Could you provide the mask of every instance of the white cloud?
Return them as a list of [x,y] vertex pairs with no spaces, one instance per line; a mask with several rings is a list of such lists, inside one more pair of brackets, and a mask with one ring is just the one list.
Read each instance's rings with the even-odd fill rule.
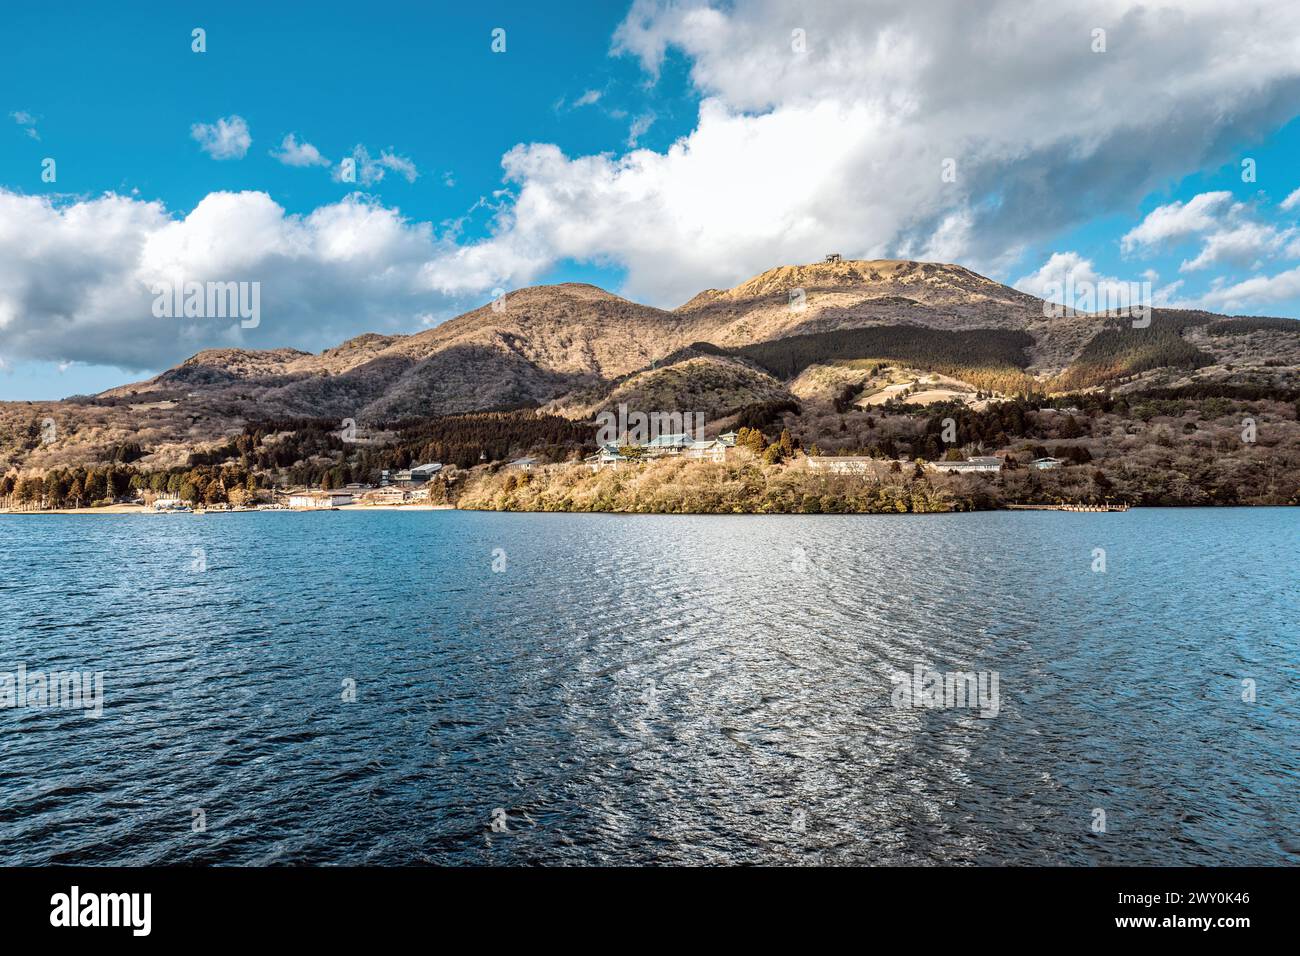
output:
[[[390,149],[381,151],[379,158],[373,158],[365,146],[357,144],[352,151],[353,167],[357,182],[364,186],[369,186],[382,182],[388,171],[396,172],[412,184],[419,175],[416,165],[409,159],[398,155]],[[341,163],[333,169],[332,176],[335,181],[343,181],[343,167]]]
[[1227,312],[1239,312],[1270,304],[1300,299],[1300,267],[1296,267],[1271,276],[1257,276],[1237,283],[1217,285],[1198,299],[1198,303],[1201,307]]
[[295,134],[291,132],[285,136],[278,151],[271,151],[270,155],[283,164],[296,167],[325,166],[331,165],[331,161],[322,155],[316,147],[310,143],[305,142],[299,143]]
[[602,93],[598,90],[587,90],[573,102],[573,108],[578,108],[596,103],[601,99]]
[[1277,255],[1296,233],[1295,229],[1279,230],[1269,225],[1253,222],[1243,222],[1238,225],[1216,231],[1207,236],[1200,252],[1194,259],[1182,262],[1179,271],[1188,272],[1203,269],[1215,264],[1255,265],[1260,259]]
[[1284,211],[1291,211],[1300,205],[1300,187],[1290,193],[1280,204],[1280,208]]
[[1214,228],[1218,223],[1218,215],[1226,208],[1231,208],[1233,195],[1225,190],[1198,194],[1186,202],[1178,201],[1157,207],[1146,216],[1141,223],[1122,237],[1121,248],[1127,253],[1141,248],[1158,246],[1163,243],[1185,239]]
[[[425,272],[428,264],[450,256],[454,248],[426,223],[408,221],[397,211],[356,195],[301,216],[289,215],[264,192],[211,193],[183,218],[174,216],[160,204],[112,194],[66,203],[0,190],[0,337],[10,358],[107,364],[135,370],[165,366],[208,346],[292,346],[319,351],[363,331],[410,331],[420,313],[448,316],[482,300],[461,300],[432,287]],[[261,282],[261,325],[249,330],[219,319],[159,319],[152,314],[152,284],[179,281]]]
[[21,127],[29,138],[39,141],[41,138],[36,128],[37,118],[29,112],[24,110],[18,110],[10,113],[10,117]]
[[252,142],[248,126],[244,119],[236,114],[232,116],[218,119],[215,124],[196,123],[191,126],[191,137],[200,144],[201,149],[215,159],[242,159],[246,154]]
[[[1180,272],[1192,272],[1223,264],[1254,267],[1284,251],[1293,253],[1297,229],[1280,229],[1248,218],[1246,204],[1234,202],[1231,192],[1218,191],[1198,194],[1186,202],[1178,201],[1157,207],[1120,239],[1123,252],[1152,251],[1165,245],[1196,238],[1201,240],[1201,248],[1196,256],[1181,263]],[[1281,203],[1284,210],[1291,197]],[[1292,196],[1300,196],[1298,189]]]
[[409,183],[413,183],[418,176],[418,171],[414,163],[408,158],[399,156],[389,151],[383,151],[377,162],[382,167],[394,171],[406,179]]
[[[777,264],[814,261],[830,250],[859,258],[903,254],[954,260],[989,272],[1019,249],[1100,215],[1130,208],[1170,179],[1224,160],[1226,150],[1293,117],[1300,94],[1300,7],[1247,0],[1229,8],[1209,0],[1100,0],[1085,7],[993,0],[973,12],[967,0],[806,0],[794,24],[789,6],[776,0],[636,2],[613,43],[654,75],[670,50],[685,55],[700,102],[694,128],[665,149],[569,156],[551,143],[521,143],[502,157],[504,183],[488,238],[459,245],[375,202],[352,198],[292,217],[262,193],[215,193],[180,219],[157,204],[115,195],[63,205],[0,191],[0,326],[8,355],[153,367],[215,340],[319,348],[366,329],[405,329],[501,288],[523,286],[564,258],[622,266],[627,296],[673,306],[706,287],[723,287]],[[180,269],[191,279],[263,280],[263,324],[245,332],[190,323],[160,328],[150,312],[146,280]],[[1207,193],[1150,215],[1126,237],[1131,251],[1180,238],[1231,232],[1244,224],[1227,194]],[[416,164],[390,149],[374,157],[360,144],[352,152],[359,187],[373,186],[391,172],[414,182]],[[251,140],[242,120],[229,116],[198,138],[245,153]],[[1024,288],[1042,284],[1044,270],[1109,280],[1076,254],[1019,279]],[[1108,53],[1090,52],[1091,30],[1108,27]],[[1243,255],[1247,243],[1224,239],[1211,256]],[[791,49],[794,27],[807,31],[806,53]],[[955,160],[956,182],[941,177],[945,159]]]
[[1147,270],[1139,278],[1125,279],[1100,273],[1092,261],[1073,251],[1055,253],[1035,272],[1021,277],[1012,284],[1015,288],[1049,301],[1090,312],[1102,310],[1107,307],[1118,309],[1149,305],[1163,293],[1166,297],[1173,290],[1168,287],[1159,294],[1151,289],[1153,281],[1151,271]]
[[[721,2],[638,0],[615,36],[614,51],[635,56],[653,76],[671,48],[685,55],[701,100],[696,127],[661,153],[639,148],[624,155],[569,156],[550,144],[522,144],[504,158],[506,177],[518,190],[517,202],[499,219],[493,236],[458,255],[495,274],[518,264],[569,257],[617,263],[626,270],[625,294],[670,306],[706,287],[725,286],[776,264],[814,261],[830,249],[854,256],[934,253],[991,272],[1007,261],[1008,250],[1041,241],[1104,213],[1130,208],[1170,178],[1224,159],[1229,145],[1292,117],[1300,90],[1300,8],[1252,3],[1230,11],[1205,0],[1189,3],[1104,1],[1084,7],[995,0],[974,14],[964,0],[906,4],[876,0],[823,0],[801,4],[798,18],[776,0]],[[1192,226],[1174,217],[1137,228],[1128,242],[1134,249]],[[1099,24],[1109,27],[1108,53],[1090,52],[1091,30]],[[940,168],[947,157],[956,160],[956,182],[943,182]],[[791,30],[806,30],[807,53],[793,51]],[[1160,96],[1132,96],[1134,89],[1160,89]],[[1224,50],[1250,50],[1250,57],[1224,56]],[[1191,209],[1220,201],[1210,194]]]
[[629,128],[626,144],[629,148],[635,148],[638,144],[640,138],[648,131],[657,118],[653,112],[646,112],[635,117]]

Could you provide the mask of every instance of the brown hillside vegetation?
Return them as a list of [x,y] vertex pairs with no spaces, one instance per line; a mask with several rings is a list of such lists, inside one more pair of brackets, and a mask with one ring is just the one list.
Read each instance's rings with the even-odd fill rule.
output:
[[[967,404],[1079,389],[1135,392],[1184,387],[1257,388],[1260,395],[1285,395],[1300,385],[1300,339],[1289,320],[1229,318],[1208,313],[1157,310],[1151,330],[1135,330],[1097,316],[1047,317],[1042,301],[955,265],[876,259],[777,267],[726,290],[708,290],[672,312],[638,304],[589,285],[574,283],[518,290],[435,327],[407,335],[364,334],[316,355],[294,350],[208,349],[149,380],[59,402],[0,402],[0,467],[21,472],[120,462],[127,447],[132,468],[182,468],[196,453],[206,461],[249,427],[263,421],[352,421],[378,435],[388,426],[456,414],[544,408],[580,422],[621,403],[664,412],[704,412],[714,428],[741,421],[789,429],[825,447],[843,447],[842,436],[860,432],[858,415],[906,417],[905,409],[853,411],[879,364],[945,375],[979,392]],[[300,474],[319,474],[320,462],[304,464]],[[54,423],[53,441],[43,438],[46,418]]]

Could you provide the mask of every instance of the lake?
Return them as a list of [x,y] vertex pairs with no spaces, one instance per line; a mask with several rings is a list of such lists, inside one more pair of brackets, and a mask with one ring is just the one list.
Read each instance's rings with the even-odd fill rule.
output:
[[[1300,510],[1138,509],[1125,514],[1014,512],[919,516],[639,516],[401,511],[130,516],[0,516],[0,666],[12,695],[0,714],[0,863],[17,864],[1295,864],[1300,861]],[[17,707],[20,666],[29,695],[38,673],[87,673],[81,702],[50,693]],[[89,674],[100,674],[102,715],[92,716]]]

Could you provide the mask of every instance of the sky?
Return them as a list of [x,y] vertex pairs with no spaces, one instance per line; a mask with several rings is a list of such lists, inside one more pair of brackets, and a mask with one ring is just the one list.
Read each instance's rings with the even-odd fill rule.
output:
[[[638,301],[671,309],[705,288],[726,288],[774,266],[820,260],[826,254],[955,262],[1032,293],[1067,299],[1088,288],[1116,289],[1167,306],[1300,317],[1300,6],[1257,3],[969,0],[636,0],[632,2],[259,4],[258,2],[9,5],[0,28],[0,400],[42,400],[94,392],[152,375],[207,347],[325,349],[364,332],[417,332],[524,285],[588,281]],[[223,315],[168,316],[168,288],[189,283],[239,283],[259,291],[256,322]]]

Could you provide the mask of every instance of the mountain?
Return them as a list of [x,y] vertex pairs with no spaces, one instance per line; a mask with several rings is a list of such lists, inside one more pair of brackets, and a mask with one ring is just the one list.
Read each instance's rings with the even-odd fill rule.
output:
[[676,310],[708,330],[707,340],[722,345],[739,346],[797,335],[885,325],[919,325],[943,330],[1002,329],[1029,331],[1035,336],[1030,355],[1034,368],[1057,372],[1088,341],[1091,318],[1080,316],[1047,318],[1042,300],[984,277],[962,266],[899,260],[835,261],[774,268],[728,290],[706,290]]
[[530,405],[640,369],[684,342],[680,331],[686,323],[672,313],[635,303],[590,285],[572,283],[524,289],[423,332],[404,336],[363,335],[317,356],[288,349],[270,351],[208,350],[150,380],[105,392],[106,397],[135,397],[186,389],[186,396],[273,416],[349,417],[368,422],[408,417]]
[[[752,405],[790,401],[793,381],[836,381],[859,390],[875,381],[861,370],[847,377],[833,368],[874,361],[941,374],[956,385],[1002,394],[1026,390],[1149,386],[1207,379],[1261,385],[1293,385],[1300,362],[1300,322],[1272,319],[1234,319],[1203,312],[1155,310],[1151,329],[1133,329],[1130,322],[1079,313],[1055,317],[1042,301],[957,265],[894,260],[828,262],[773,268],[728,290],[706,290],[672,311],[642,305],[583,283],[526,288],[429,329],[408,335],[363,334],[317,355],[296,350],[209,349],[146,381],[59,403],[0,403],[0,464],[38,467],[115,455],[123,444],[138,445],[153,465],[183,462],[189,451],[223,439],[252,421],[352,418],[363,427],[446,414],[540,406],[579,419],[620,403],[703,412],[714,421]],[[46,416],[58,423],[59,442],[41,443],[39,423]]]

